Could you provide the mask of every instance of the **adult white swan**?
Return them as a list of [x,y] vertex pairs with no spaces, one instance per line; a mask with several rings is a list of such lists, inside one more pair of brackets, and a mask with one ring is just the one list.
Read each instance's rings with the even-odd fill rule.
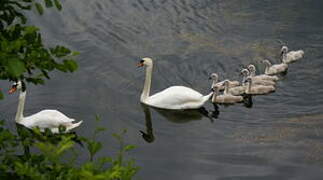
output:
[[292,63],[302,58],[304,54],[304,51],[303,50],[291,51],[288,52],[288,47],[286,46],[282,46],[281,50],[282,62],[285,63]]
[[73,123],[74,119],[69,118],[62,113],[56,110],[43,110],[37,113],[30,116],[26,117],[23,116],[24,107],[26,96],[26,89],[24,84],[22,81],[18,81],[18,82],[13,84],[12,88],[9,90],[9,94],[11,94],[18,90],[20,91],[19,97],[19,101],[15,119],[16,123],[20,124],[26,127],[31,129],[35,127],[39,127],[42,132],[47,128],[52,129],[50,130],[54,133],[58,133],[59,132],[59,128],[60,126],[64,126],[66,128],[66,132],[70,131],[70,130],[79,126],[82,122],[82,121],[76,122],[78,123]]
[[194,90],[190,88],[182,86],[172,86],[160,92],[150,96],[150,90],[152,77],[153,65],[153,59],[146,57],[139,62],[138,67],[146,66],[146,76],[143,91],[140,100],[141,102],[150,106],[165,109],[171,109],[175,110],[188,109],[198,109],[202,107],[205,102],[209,100],[213,93],[213,92],[205,96]]

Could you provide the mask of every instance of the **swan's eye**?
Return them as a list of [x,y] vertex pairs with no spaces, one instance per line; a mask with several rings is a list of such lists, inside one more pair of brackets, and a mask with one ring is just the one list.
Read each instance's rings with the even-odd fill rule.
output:
[[140,63],[144,63],[144,60],[141,60]]

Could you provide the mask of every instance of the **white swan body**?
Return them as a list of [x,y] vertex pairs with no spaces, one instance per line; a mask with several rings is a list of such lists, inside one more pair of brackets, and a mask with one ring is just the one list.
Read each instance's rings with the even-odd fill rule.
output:
[[272,65],[269,60],[265,60],[262,62],[266,65],[265,74],[270,75],[272,75],[286,72],[288,68],[288,65],[284,63],[278,64],[276,64]]
[[43,132],[46,128],[48,128],[54,133],[59,133],[59,127],[63,125],[66,129],[66,133],[67,132],[81,125],[82,121],[76,122],[78,123],[72,123],[76,120],[69,118],[62,113],[56,110],[43,110],[35,114],[25,117],[23,115],[24,106],[25,102],[26,94],[26,90],[22,91],[22,83],[23,82],[19,81],[13,85],[13,88],[11,88],[10,93],[13,93],[16,89],[20,90],[19,98],[19,102],[15,120],[15,122],[31,129],[37,127]]
[[252,85],[252,80],[253,79],[249,78],[247,80],[247,85],[246,85],[247,87],[245,91],[246,94],[253,95],[261,95],[270,93],[275,91],[275,87],[273,86],[256,85]]
[[210,93],[210,95],[204,96],[198,92],[190,88],[182,86],[173,86],[164,90],[149,97],[143,101],[141,101],[141,102],[150,106],[151,106],[164,109],[196,109],[202,107],[205,102],[208,101],[213,93]]
[[137,66],[146,66],[146,77],[143,91],[141,95],[140,101],[145,104],[154,107],[165,109],[179,110],[186,109],[197,109],[203,106],[205,102],[207,102],[212,96],[213,92],[205,96],[194,90],[190,88],[182,86],[173,86],[151,96],[149,96],[150,92],[151,83],[151,79],[153,66],[153,62],[151,58],[143,58]]
[[227,80],[225,80],[224,83],[225,88],[224,93],[225,94],[219,95],[219,86],[217,86],[213,87],[215,92],[214,93],[212,97],[212,101],[213,103],[226,104],[232,104],[237,103],[243,101],[243,97],[241,96],[237,96],[230,94],[229,89],[230,89],[229,84],[231,83]]
[[211,80],[212,78],[213,82],[211,88],[215,87],[216,85],[219,89],[220,90],[224,90],[225,88],[224,83],[225,81],[229,81],[229,87],[232,88],[230,87],[235,87],[240,85],[239,81],[234,81],[226,80],[219,82],[218,81],[218,77],[217,73],[212,73],[210,77]]
[[300,59],[303,58],[304,54],[304,51],[303,50],[291,51],[288,52],[288,48],[287,46],[283,46],[281,50],[282,60],[282,62],[287,64],[295,62]]
[[251,64],[249,65],[247,70],[251,71],[250,72],[250,74],[249,74],[252,79],[255,83],[258,81],[263,81],[261,80],[270,81],[277,81],[279,80],[278,76],[274,75],[265,75],[267,74],[256,75],[256,69],[254,65]]

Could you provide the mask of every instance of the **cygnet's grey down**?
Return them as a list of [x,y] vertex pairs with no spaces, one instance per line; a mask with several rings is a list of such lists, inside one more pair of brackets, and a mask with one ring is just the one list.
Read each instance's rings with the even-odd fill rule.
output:
[[274,64],[273,66],[269,60],[263,60],[262,62],[264,63],[266,67],[265,70],[265,74],[269,75],[273,75],[286,72],[288,68],[288,65],[284,63],[278,64]]
[[[250,69],[252,70],[255,69],[254,65],[251,64],[250,66],[249,64],[248,69],[246,69],[244,69],[240,72],[244,75],[244,79],[245,81],[247,77],[252,77],[253,83],[255,85],[275,86],[275,84],[276,84],[274,80],[270,80],[272,79],[266,77],[267,76],[272,77],[274,76],[264,75],[266,76],[261,75],[257,76],[250,76],[254,73],[249,73],[249,71],[247,70]],[[246,74],[250,74],[249,76],[246,77]],[[275,78],[271,78],[273,79]]]
[[229,90],[230,90],[229,84],[231,83],[227,80],[225,80],[224,83],[225,89],[223,94],[221,96],[219,93],[219,86],[214,86],[213,89],[214,89],[214,93],[212,97],[212,101],[213,103],[226,104],[232,104],[237,103],[243,101],[243,97],[241,96],[235,96],[231,94],[230,94]]
[[275,87],[273,86],[254,85],[252,83],[252,78],[248,77],[250,78],[247,78],[246,83],[246,88],[245,93],[251,95],[261,95],[270,93],[275,91]]
[[304,54],[304,51],[303,50],[291,51],[288,52],[288,47],[286,46],[282,46],[281,50],[281,54],[282,62],[287,64],[295,62],[300,59],[303,58]]
[[[219,78],[217,73],[212,73],[210,77],[210,80],[211,78],[213,82],[212,83],[211,89],[212,88],[215,86],[218,86],[219,90],[224,90],[224,83],[225,81],[218,82]],[[235,87],[240,85],[241,84],[237,81],[229,81],[230,83],[229,82],[229,87]]]
[[279,80],[278,76],[274,75],[265,75],[267,74],[256,75],[256,69],[254,65],[250,64],[248,67],[249,72],[250,70],[250,75],[254,81],[261,80],[266,80],[277,81]]

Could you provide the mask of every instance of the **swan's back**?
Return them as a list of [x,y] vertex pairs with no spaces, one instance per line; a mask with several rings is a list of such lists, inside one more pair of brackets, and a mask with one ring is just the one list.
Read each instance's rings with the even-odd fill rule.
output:
[[288,65],[284,63],[280,63],[282,64],[276,64],[271,66],[266,73],[268,75],[278,74],[284,72],[288,69]]
[[254,85],[259,85],[270,86],[274,86],[276,83],[274,81],[270,80],[265,80],[257,79],[253,79],[252,82]]
[[173,86],[166,89],[147,98],[144,103],[151,106],[159,108],[168,109],[196,109],[202,106],[209,98],[212,94],[212,93],[206,96],[204,96],[200,93],[190,88],[182,86]]
[[29,128],[37,127],[38,126],[40,128],[53,128],[57,127],[61,125],[66,125],[73,124],[71,123],[75,120],[67,117],[67,116],[60,112],[56,110],[43,110],[39,112],[30,116],[26,117],[22,119],[21,124]]
[[251,86],[250,91],[248,87],[246,90],[246,94],[252,94],[256,95],[267,94],[271,92],[274,92],[275,91],[275,87],[273,86],[269,86],[257,85],[253,85],[255,86]]
[[302,58],[303,58],[304,52],[303,50],[299,50],[295,51],[292,51],[288,52],[286,56],[283,60],[284,63],[291,63],[296,61]]
[[280,79],[278,77],[274,75],[275,76],[265,75],[267,74],[262,74],[260,75],[259,75],[251,77],[253,81],[262,80],[266,80],[277,81]]
[[230,94],[226,94],[224,95],[219,95],[212,99],[213,102],[223,104],[231,104],[243,101],[243,97],[241,96],[235,96]]

